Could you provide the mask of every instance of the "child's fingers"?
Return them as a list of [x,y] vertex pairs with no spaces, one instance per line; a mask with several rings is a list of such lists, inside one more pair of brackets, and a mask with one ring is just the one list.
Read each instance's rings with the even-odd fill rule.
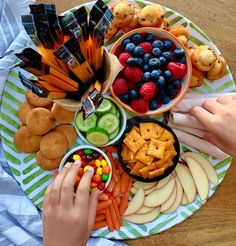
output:
[[202,107],[208,111],[213,114],[215,114],[224,110],[224,108],[222,104],[215,100],[213,100],[209,99],[211,100],[207,100],[203,103]]
[[222,96],[221,96],[217,98],[217,102],[219,102],[221,104],[226,105],[232,102],[232,99],[228,97]]
[[193,108],[192,107],[191,114],[198,120],[207,128],[208,128],[209,124],[213,118],[213,115],[209,112],[201,107],[198,106]]

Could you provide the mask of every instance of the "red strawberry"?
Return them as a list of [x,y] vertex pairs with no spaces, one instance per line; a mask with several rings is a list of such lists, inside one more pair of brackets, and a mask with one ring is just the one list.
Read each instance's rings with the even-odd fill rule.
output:
[[129,90],[136,89],[136,84],[131,81],[127,81],[127,85]]
[[180,79],[184,78],[185,75],[187,71],[187,66],[185,64],[177,62],[170,62],[167,67],[167,68],[171,73],[173,78],[176,79]]
[[141,81],[143,77],[143,72],[140,68],[136,67],[126,67],[124,71],[124,75],[130,80],[135,83],[137,83]]
[[119,57],[119,56],[123,50],[123,46],[121,45],[117,47],[114,53],[115,56],[118,57]]
[[142,48],[143,48],[144,52],[144,54],[150,54],[152,51],[152,45],[148,42],[144,42],[138,45],[138,46]]
[[120,62],[124,67],[128,65],[126,63],[128,59],[132,57],[132,55],[130,53],[126,52],[122,53],[119,55],[119,60]]
[[118,78],[113,82],[112,87],[113,85],[113,90],[115,94],[120,95],[124,94],[128,92],[128,88],[126,80],[122,78]]
[[141,98],[137,99],[136,99],[132,101],[131,102],[131,108],[137,112],[142,113],[146,113],[149,109],[149,102]]
[[143,98],[147,100],[150,99],[156,95],[157,91],[157,87],[155,83],[153,82],[146,82],[146,83],[142,85],[139,92]]

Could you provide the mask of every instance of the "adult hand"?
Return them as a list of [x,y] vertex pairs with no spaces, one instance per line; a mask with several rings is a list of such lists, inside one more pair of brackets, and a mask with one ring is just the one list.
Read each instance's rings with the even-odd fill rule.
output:
[[74,163],[67,163],[46,191],[44,196],[43,217],[43,238],[44,246],[58,246],[62,245],[71,246],[86,245],[86,243],[92,230],[96,213],[96,210],[99,191],[97,190],[93,192],[89,196],[89,190],[91,181],[94,171],[92,167],[85,172],[77,189],[76,194],[74,194],[74,186],[77,174],[81,165],[81,161],[77,161]]
[[236,157],[236,136],[235,138],[236,130],[236,96],[231,98],[221,96],[216,100],[206,100],[202,106],[203,107],[194,107],[191,111],[192,115],[202,123],[206,128],[208,132],[204,137],[204,139],[210,142],[221,149],[225,152],[235,157]]

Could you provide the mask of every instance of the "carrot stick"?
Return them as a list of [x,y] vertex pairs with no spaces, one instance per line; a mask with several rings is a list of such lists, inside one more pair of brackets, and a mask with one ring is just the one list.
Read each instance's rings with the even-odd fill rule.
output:
[[120,215],[123,216],[128,206],[128,200],[129,194],[130,193],[126,192],[122,195],[124,196],[122,197],[119,209]]
[[108,209],[107,207],[105,215],[106,217],[107,224],[110,231],[114,231],[114,228],[111,216],[110,211],[109,207]]
[[110,182],[110,183],[107,188],[106,190],[109,192],[113,192],[114,187],[115,185],[115,181],[112,179]]
[[112,201],[110,200],[106,201],[102,201],[98,203],[97,210],[105,209],[111,205]]
[[118,230],[120,229],[120,224],[119,219],[118,219],[114,208],[113,203],[112,203],[110,207],[109,206],[110,211],[113,224],[115,229]]
[[132,187],[133,181],[133,179],[131,177],[128,185],[128,191],[130,191]]
[[130,182],[130,177],[125,173],[123,173],[121,177],[121,193],[123,193],[127,191],[128,190],[129,180]]
[[99,215],[95,217],[95,222],[101,221],[105,220],[105,215],[103,214],[104,215]]
[[118,202],[117,199],[113,199],[112,201],[115,211],[117,218],[119,221],[120,226],[122,224],[120,215],[119,210]]
[[114,198],[116,199],[118,205],[120,205],[121,201],[120,195],[119,197]]
[[104,149],[104,150],[109,152],[116,153],[118,152],[117,147],[113,146],[115,145],[111,145],[109,146],[105,146],[101,148]]
[[97,230],[102,228],[106,226],[107,226],[107,222],[105,220],[103,221],[99,221],[94,223],[93,228],[93,230]]
[[105,212],[105,209],[100,209],[102,210],[98,210],[96,213],[96,216],[100,215],[105,214],[106,210]]
[[120,194],[120,190],[121,182],[117,182],[114,187],[113,192],[113,197],[118,197]]
[[100,200],[107,201],[109,198],[107,194],[105,193],[101,193],[98,198],[98,200]]

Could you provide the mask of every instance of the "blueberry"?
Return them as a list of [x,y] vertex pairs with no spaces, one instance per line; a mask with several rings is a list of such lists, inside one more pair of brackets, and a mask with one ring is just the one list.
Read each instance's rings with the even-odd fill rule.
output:
[[160,59],[154,58],[153,58],[149,60],[149,64],[148,62],[150,68],[153,69],[159,68],[161,64],[159,60]]
[[149,72],[150,70],[149,66],[146,64],[143,66],[143,71],[145,72]]
[[151,75],[152,79],[157,80],[159,78],[160,74],[161,73],[157,70],[153,70],[151,73]]
[[151,100],[149,105],[149,109],[152,110],[156,110],[158,108],[158,104],[157,100]]
[[131,41],[135,44],[137,45],[141,43],[142,41],[142,36],[139,34],[133,34],[135,35],[131,36]]
[[127,44],[131,42],[131,40],[127,38],[122,41],[122,46],[125,48]]
[[133,66],[137,66],[137,59],[132,57],[130,58],[128,58],[127,63],[128,65]]
[[137,62],[137,64],[140,68],[141,67],[143,66],[143,62],[144,63],[142,58],[136,58]]
[[160,58],[159,56],[159,61],[161,62],[161,66],[162,65],[166,64],[166,58],[165,58],[161,56]]
[[157,79],[156,83],[158,87],[158,89],[164,88],[165,86],[165,78],[163,76],[159,76],[158,81]]
[[161,89],[159,89],[158,96],[159,94],[160,99],[163,99],[166,95],[164,89],[159,90]]
[[143,76],[143,80],[145,81],[149,81],[151,78],[151,73],[149,72],[145,72]]
[[142,47],[137,46],[137,47],[134,48],[133,55],[137,57],[142,57],[144,55],[144,51]]
[[126,51],[132,53],[134,51],[135,47],[136,47],[134,43],[128,43],[125,48]]
[[145,54],[143,58],[144,63],[147,64],[150,59],[152,58],[150,54]]
[[167,70],[163,72],[163,75],[167,81],[170,81],[172,77],[172,75],[170,71],[168,70]]
[[186,64],[186,56],[184,56],[181,58],[176,60],[176,61],[181,63]]
[[174,50],[174,57],[179,58],[183,58],[181,57],[185,56],[185,52],[182,48],[178,48]]
[[128,104],[129,102],[129,95],[127,94],[125,94],[120,97],[120,98],[123,103]]
[[129,91],[128,94],[130,99],[137,99],[139,96],[139,92],[136,90],[133,89]]
[[148,33],[145,35],[145,41],[152,43],[154,40],[154,36],[152,34]]
[[162,55],[166,60],[168,62],[170,62],[172,58],[172,56],[170,52],[163,52]]
[[136,84],[137,88],[141,88],[141,87],[143,84],[143,82],[140,82]]
[[172,48],[172,42],[169,40],[165,40],[163,43],[163,49],[168,50]]
[[166,94],[171,98],[174,98],[175,97],[177,93],[177,89],[173,87],[175,86],[171,85],[169,86],[168,86],[166,90]]
[[161,55],[161,50],[159,48],[155,48],[152,50],[152,54],[156,57]]
[[172,99],[168,96],[164,96],[161,101],[163,104],[168,104],[171,100]]
[[173,87],[177,89],[180,87],[181,82],[178,80],[173,80],[172,83]]
[[153,48],[159,48],[161,51],[163,47],[163,42],[159,40],[157,40],[152,43]]

